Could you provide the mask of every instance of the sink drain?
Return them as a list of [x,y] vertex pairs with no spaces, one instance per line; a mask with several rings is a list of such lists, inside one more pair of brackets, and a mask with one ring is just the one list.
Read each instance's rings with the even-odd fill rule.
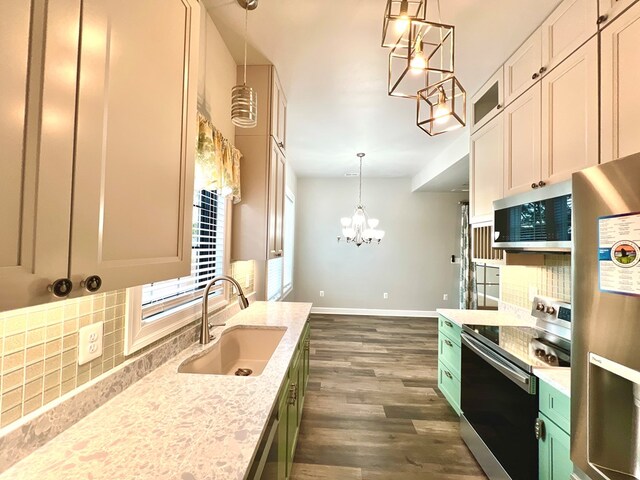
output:
[[250,376],[253,372],[253,370],[248,368],[238,368],[235,373],[235,376]]

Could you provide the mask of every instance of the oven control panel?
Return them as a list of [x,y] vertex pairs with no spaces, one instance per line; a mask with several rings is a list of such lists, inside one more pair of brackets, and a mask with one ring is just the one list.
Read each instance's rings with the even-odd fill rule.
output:
[[546,297],[535,297],[533,302],[532,311],[532,315],[533,317],[553,322],[558,321],[570,323],[571,321],[571,305],[568,303]]

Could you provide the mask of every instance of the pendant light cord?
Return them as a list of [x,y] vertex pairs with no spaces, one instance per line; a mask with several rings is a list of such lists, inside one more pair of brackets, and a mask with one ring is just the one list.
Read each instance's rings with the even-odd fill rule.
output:
[[363,204],[362,203],[362,161],[362,157],[360,157],[359,177],[359,205]]
[[246,87],[247,71],[247,42],[248,20],[248,5],[245,9],[245,19],[244,40],[244,84]]

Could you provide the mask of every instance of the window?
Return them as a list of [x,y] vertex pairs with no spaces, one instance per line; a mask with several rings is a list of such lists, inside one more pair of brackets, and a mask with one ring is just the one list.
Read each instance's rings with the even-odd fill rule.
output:
[[295,223],[295,198],[292,192],[287,187],[285,198],[283,244],[283,257],[270,259],[267,264],[267,301],[276,301],[282,299],[291,291],[293,284],[294,235]]
[[485,310],[498,310],[499,288],[499,268],[484,264],[476,264],[476,279],[478,294],[478,309]]
[[[194,192],[193,213],[191,276],[156,282],[127,290],[129,309],[127,316],[127,332],[125,340],[125,353],[131,353],[191,322],[200,316],[201,300],[204,287],[213,278],[224,273],[226,261],[225,242],[227,201],[215,191],[197,190]],[[211,311],[226,304],[225,284],[215,285],[211,292]]]
[[287,189],[285,199],[284,224],[284,258],[283,287],[284,295],[288,294],[291,290],[293,286],[294,245],[295,225],[295,198],[292,192]]

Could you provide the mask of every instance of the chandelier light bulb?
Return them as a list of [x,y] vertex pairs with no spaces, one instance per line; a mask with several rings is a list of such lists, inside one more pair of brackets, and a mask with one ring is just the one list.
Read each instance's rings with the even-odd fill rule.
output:
[[368,220],[368,224],[370,228],[375,229],[379,224],[379,220],[375,218],[371,218]]
[[341,220],[341,225],[344,227],[349,227],[351,224],[351,218],[347,217],[342,217]]
[[400,7],[400,14],[394,23],[394,27],[397,34],[401,34],[405,32],[409,25],[408,4],[408,0],[402,0]]
[[443,88],[441,86],[439,93],[439,100],[434,113],[435,123],[441,125],[447,123],[451,114],[451,111],[447,103],[447,98]]
[[410,66],[412,73],[416,74],[421,72],[427,68],[427,60],[424,54],[423,49],[422,36],[418,36],[415,44],[414,51],[412,58],[410,62]]

